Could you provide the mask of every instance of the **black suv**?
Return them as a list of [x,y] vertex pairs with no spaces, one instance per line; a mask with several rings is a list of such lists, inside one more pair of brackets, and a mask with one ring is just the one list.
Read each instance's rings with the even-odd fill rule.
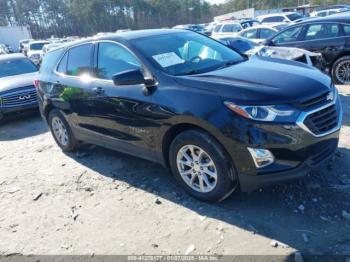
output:
[[310,169],[331,156],[337,147],[342,114],[337,92],[329,77],[314,68],[298,62],[268,58],[255,57],[248,59],[220,43],[205,36],[188,30],[163,30],[136,31],[83,40],[49,52],[44,58],[39,78],[36,82],[41,113],[47,122],[58,145],[65,151],[75,150],[81,140],[160,163],[169,168],[177,179],[191,195],[201,200],[212,201],[221,201],[238,187],[245,191],[250,191],[265,185],[304,176]]
[[323,18],[309,19],[289,27],[265,42],[266,45],[275,46],[295,47],[305,49],[313,52],[317,52],[322,54],[326,63],[326,66],[334,81],[339,84],[350,84],[350,15],[348,12],[341,14],[328,16]]

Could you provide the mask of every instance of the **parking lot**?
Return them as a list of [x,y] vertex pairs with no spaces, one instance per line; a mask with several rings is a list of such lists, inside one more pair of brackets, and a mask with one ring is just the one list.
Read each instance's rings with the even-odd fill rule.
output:
[[0,129],[0,210],[0,254],[130,254],[262,254],[289,255],[297,250],[305,254],[350,254],[350,174],[350,86],[339,86],[344,113],[339,149],[334,158],[301,180],[260,190],[250,194],[236,193],[220,204],[206,204],[190,198],[174,181],[169,172],[159,165],[97,147],[88,146],[76,153],[64,154],[55,143],[45,124],[38,114],[2,122]]

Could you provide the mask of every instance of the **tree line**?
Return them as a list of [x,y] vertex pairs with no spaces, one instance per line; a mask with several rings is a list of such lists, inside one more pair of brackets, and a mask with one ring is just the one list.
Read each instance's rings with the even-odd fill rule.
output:
[[178,24],[206,23],[212,21],[214,16],[251,7],[262,9],[276,8],[284,6],[294,6],[305,3],[318,4],[324,5],[329,4],[340,3],[340,0],[313,0],[309,1],[303,0],[229,0],[225,3],[220,5],[212,5],[204,0],[0,0],[0,25],[23,25],[29,27],[34,38],[46,38],[53,35],[58,37],[75,35],[82,36],[86,36],[94,34],[98,32],[111,32],[121,29],[135,29],[171,27]]

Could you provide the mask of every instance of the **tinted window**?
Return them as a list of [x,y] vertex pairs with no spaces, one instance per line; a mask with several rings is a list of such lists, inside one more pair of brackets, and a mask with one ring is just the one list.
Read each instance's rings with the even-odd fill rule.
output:
[[56,50],[46,54],[43,58],[40,68],[40,73],[48,73],[52,72],[53,69],[56,64],[57,64],[58,60],[59,57],[62,51],[63,50]]
[[305,40],[313,40],[322,39],[326,38],[337,37],[339,33],[339,28],[337,24],[317,24],[309,26],[305,36]]
[[61,60],[58,66],[57,71],[57,72],[65,74],[67,73],[67,67],[68,55],[68,51]]
[[350,26],[345,26],[344,24],[343,28],[345,35],[349,36],[350,34]]
[[262,20],[263,23],[270,23],[279,22],[283,22],[285,19],[285,17],[281,16],[274,16],[270,17],[267,17]]
[[49,43],[33,43],[35,44],[31,44],[29,49],[32,50],[37,50],[35,51],[42,50],[43,46]]
[[28,59],[17,59],[15,60],[1,61],[0,64],[0,78],[4,77],[17,75],[31,73],[35,72],[38,70],[36,66]]
[[247,39],[239,39],[235,40],[233,39],[231,40],[227,40],[227,45],[235,50],[239,51],[240,53],[244,53],[251,49],[259,45],[256,43]]
[[242,36],[249,39],[253,39],[257,38],[257,29],[253,29],[249,30],[243,33]]
[[263,39],[267,39],[271,37],[277,33],[275,31],[270,29],[263,28],[261,29],[260,30],[260,38]]
[[92,45],[90,44],[84,44],[86,45],[81,45],[77,47],[71,48],[69,51],[68,58],[67,71],[67,75],[78,76],[85,74],[90,74],[91,72],[91,51]]
[[132,40],[132,44],[155,66],[168,73],[174,75],[181,75],[201,73],[212,71],[222,67],[229,66],[230,63],[237,63],[245,60],[244,58],[229,48],[207,37],[191,32],[184,33],[174,33],[141,38]]
[[292,21],[293,21],[303,18],[303,16],[299,14],[295,13],[287,15],[288,19]]
[[116,44],[110,43],[100,43],[98,51],[98,77],[105,79],[111,79],[114,74],[133,69],[137,69],[141,68],[141,66],[137,59],[128,50],[121,46]]
[[222,25],[216,25],[213,31],[214,32],[219,32]]
[[327,11],[322,11],[324,12],[320,12],[316,15],[319,17],[323,17],[327,16]]
[[288,29],[287,29],[279,34],[275,37],[273,38],[273,42],[278,44],[279,43],[284,43],[293,42],[297,41],[301,33],[302,29],[302,28],[300,25],[299,27],[295,27]]
[[238,24],[225,24],[222,29],[222,32],[239,32],[241,30],[241,26]]

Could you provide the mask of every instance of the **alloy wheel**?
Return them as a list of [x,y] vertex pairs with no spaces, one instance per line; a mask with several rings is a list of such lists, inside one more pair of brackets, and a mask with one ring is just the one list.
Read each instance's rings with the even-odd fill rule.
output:
[[338,81],[342,84],[349,84],[350,82],[350,61],[348,60],[347,60],[340,62],[336,67],[335,74]]
[[212,159],[208,153],[200,147],[193,145],[185,145],[178,151],[177,156],[177,167],[183,181],[192,189],[198,192],[203,193],[207,193],[213,191],[217,183],[218,176],[216,167]]
[[64,124],[60,118],[55,116],[55,117],[52,118],[52,129],[55,137],[60,144],[64,146],[67,146],[69,142],[68,133],[68,132]]

